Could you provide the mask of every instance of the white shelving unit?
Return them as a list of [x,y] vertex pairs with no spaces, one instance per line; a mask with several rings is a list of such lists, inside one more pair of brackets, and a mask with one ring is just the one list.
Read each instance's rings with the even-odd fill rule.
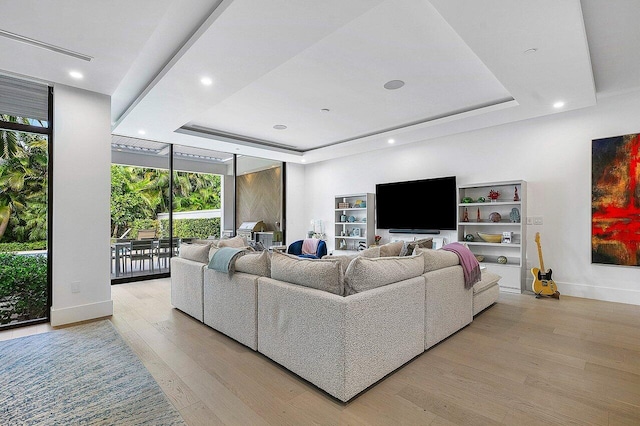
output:
[[[460,185],[458,189],[458,241],[466,243],[474,254],[484,256],[481,264],[502,277],[499,282],[501,291],[521,293],[526,290],[526,192],[526,182],[521,180]],[[478,232],[492,234],[511,233],[511,242],[485,242],[478,236]],[[494,211],[501,216],[501,220],[497,222],[492,222],[489,217]],[[518,222],[512,222],[510,215],[515,208],[520,218]],[[492,201],[489,196],[491,190],[497,191],[500,195],[496,201]],[[506,257],[507,263],[499,263],[497,259],[502,256]],[[464,222],[465,209],[469,220]],[[467,196],[473,202],[463,202]],[[478,201],[479,197],[485,197],[485,202]],[[467,235],[473,235],[473,240],[466,239]],[[513,200],[517,189],[518,200]]]
[[335,221],[334,232],[334,252],[343,253],[357,251],[360,243],[364,243],[366,247],[374,243],[375,231],[375,217],[374,212],[375,194],[371,193],[361,193],[359,194],[337,195],[334,200]]

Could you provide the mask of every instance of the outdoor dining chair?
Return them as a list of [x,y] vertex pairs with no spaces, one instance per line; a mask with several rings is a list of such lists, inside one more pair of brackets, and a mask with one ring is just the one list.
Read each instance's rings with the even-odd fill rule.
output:
[[139,266],[140,270],[144,270],[145,262],[147,260],[152,271],[154,270],[154,264],[155,242],[152,240],[132,240],[131,243],[130,252],[128,256],[130,260],[131,266],[131,271],[133,271],[134,264],[137,263]]

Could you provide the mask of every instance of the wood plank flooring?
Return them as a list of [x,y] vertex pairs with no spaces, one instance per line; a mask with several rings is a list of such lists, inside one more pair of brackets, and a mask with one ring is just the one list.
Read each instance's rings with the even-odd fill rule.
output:
[[[563,296],[558,299],[536,299],[531,295],[501,294],[498,303],[476,317],[470,325],[413,360],[345,405],[266,358],[171,307],[169,278],[111,286],[115,313],[111,320],[144,363],[189,425],[571,425],[640,425],[640,306],[629,305]],[[0,332],[0,340],[50,330],[47,325]]]

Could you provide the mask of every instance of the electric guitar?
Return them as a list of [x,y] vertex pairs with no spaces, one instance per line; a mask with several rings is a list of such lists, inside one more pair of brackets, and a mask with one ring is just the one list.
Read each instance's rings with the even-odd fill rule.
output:
[[550,296],[558,298],[559,294],[557,287],[552,278],[552,269],[545,270],[544,265],[540,240],[540,235],[538,231],[536,234],[535,240],[537,245],[540,265],[540,268],[532,267],[531,272],[534,278],[532,288],[537,298],[541,295]]

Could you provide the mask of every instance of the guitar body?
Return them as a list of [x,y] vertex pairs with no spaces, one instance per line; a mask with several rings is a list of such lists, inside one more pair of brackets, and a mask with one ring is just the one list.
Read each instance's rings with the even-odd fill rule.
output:
[[552,273],[551,269],[545,271],[540,242],[540,236],[537,232],[535,240],[537,245],[540,264],[540,268],[533,267],[531,270],[533,277],[532,289],[536,295],[536,297],[540,297],[541,295],[559,298],[559,293],[556,285],[552,278]]
[[538,295],[543,295],[550,296],[554,295],[557,291],[557,287],[555,283],[551,278],[552,272],[550,268],[545,274],[539,268],[533,267],[535,268],[530,269],[534,279],[532,286],[533,291]]

